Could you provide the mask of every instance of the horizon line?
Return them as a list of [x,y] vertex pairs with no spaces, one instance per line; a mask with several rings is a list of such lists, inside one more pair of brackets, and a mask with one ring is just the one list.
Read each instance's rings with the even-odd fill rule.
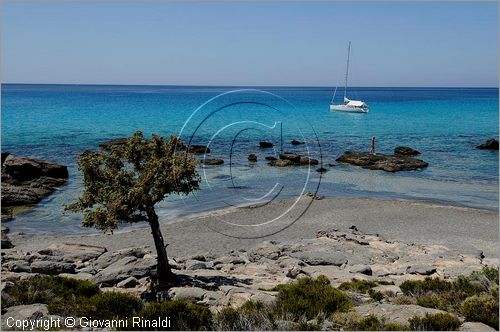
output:
[[[23,83],[2,82],[0,85],[57,85],[80,86],[133,86],[156,87],[209,87],[214,88],[237,87],[241,88],[242,87],[253,88],[257,87],[276,88],[334,88],[338,86],[314,85],[265,85],[267,84],[259,85],[244,85],[236,84],[232,85],[222,84],[211,84],[207,85],[197,84],[141,84],[119,83]],[[499,86],[375,86],[364,85],[360,86],[352,86],[349,88],[432,88],[437,89],[441,88],[472,89],[499,89]]]

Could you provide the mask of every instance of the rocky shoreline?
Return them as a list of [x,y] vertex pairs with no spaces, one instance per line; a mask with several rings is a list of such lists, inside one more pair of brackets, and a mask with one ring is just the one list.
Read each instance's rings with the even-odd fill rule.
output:
[[34,205],[66,183],[68,178],[68,171],[66,166],[49,161],[25,157],[16,157],[8,153],[2,152],[1,176],[2,184],[2,198],[1,196],[2,209],[17,206]]
[[[292,241],[264,241],[248,249],[235,249],[219,255],[208,254],[170,257],[170,264],[178,278],[189,281],[182,286],[170,288],[164,298],[183,300],[208,306],[212,312],[216,312],[227,306],[238,307],[249,300],[270,303],[276,299],[276,285],[290,284],[304,277],[326,276],[334,288],[353,279],[371,281],[378,285],[372,289],[383,297],[377,300],[370,295],[357,292],[348,292],[354,304],[353,311],[362,316],[375,315],[383,317],[387,322],[406,323],[409,317],[423,316],[427,313],[444,313],[444,311],[420,306],[395,304],[395,299],[404,295],[399,286],[405,280],[422,280],[426,277],[436,277],[450,279],[479,270],[487,266],[498,266],[498,259],[478,251],[474,254],[467,254],[451,250],[441,245],[424,245],[387,240],[377,234],[369,234],[352,225],[348,231],[333,229],[317,231],[315,238]],[[119,291],[145,297],[151,288],[151,283],[155,276],[156,258],[155,253],[144,247],[130,247],[110,252],[106,247],[79,243],[55,242],[45,248],[34,252],[16,248],[2,251],[2,289],[11,286],[20,280],[46,274],[94,281],[105,291]],[[6,308],[6,313],[19,313],[19,308]],[[8,302],[8,295],[2,291],[2,303]]]

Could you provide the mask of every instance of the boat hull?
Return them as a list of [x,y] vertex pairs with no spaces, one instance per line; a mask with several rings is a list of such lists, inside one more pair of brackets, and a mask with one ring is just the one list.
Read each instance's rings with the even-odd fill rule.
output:
[[352,113],[368,113],[369,109],[367,108],[349,107],[345,105],[330,105],[330,111],[336,111]]

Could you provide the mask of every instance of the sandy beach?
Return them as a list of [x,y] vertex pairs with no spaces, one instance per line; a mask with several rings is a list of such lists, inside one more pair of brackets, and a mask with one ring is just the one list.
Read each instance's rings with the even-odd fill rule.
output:
[[[481,250],[487,258],[498,258],[499,232],[498,213],[484,210],[447,206],[443,206],[407,201],[390,201],[370,199],[334,199],[312,200],[303,196],[284,218],[264,225],[244,227],[227,224],[253,225],[271,220],[290,207],[293,201],[275,201],[263,207],[255,208],[231,208],[217,211],[171,224],[162,224],[162,231],[166,242],[169,255],[176,257],[198,254],[219,254],[233,250],[249,248],[264,241],[278,241],[282,242],[314,238],[318,230],[337,229],[344,232],[354,225],[363,232],[370,234],[378,234],[385,239],[425,245],[439,245],[464,253],[476,253]],[[149,227],[127,231],[121,231],[111,234],[63,236],[18,234],[9,234],[17,250],[34,251],[42,249],[55,242],[65,242],[89,244],[103,246],[111,251],[134,246],[144,246],[154,250]],[[237,238],[248,235],[256,238],[247,239]],[[278,232],[274,235],[264,236],[273,232]],[[222,232],[236,237],[231,237],[218,232]],[[278,231],[287,226],[284,230]]]

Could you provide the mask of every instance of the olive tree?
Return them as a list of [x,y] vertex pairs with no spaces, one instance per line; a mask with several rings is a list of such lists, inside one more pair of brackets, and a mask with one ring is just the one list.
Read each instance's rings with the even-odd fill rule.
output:
[[83,227],[94,227],[104,232],[112,232],[121,223],[132,223],[144,221],[149,223],[157,253],[157,273],[159,284],[164,286],[173,283],[173,275],[169,266],[165,243],[160,228],[158,217],[154,206],[171,194],[187,194],[197,189],[200,181],[196,168],[196,160],[181,149],[183,143],[173,135],[167,140],[157,135],[152,135],[151,139],[145,139],[141,131],[137,131],[126,143],[112,147],[111,151],[87,152],[81,155],[78,162],[78,167],[83,175],[84,190],[78,200],[66,207],[69,211],[83,212],[84,218],[82,223]]

